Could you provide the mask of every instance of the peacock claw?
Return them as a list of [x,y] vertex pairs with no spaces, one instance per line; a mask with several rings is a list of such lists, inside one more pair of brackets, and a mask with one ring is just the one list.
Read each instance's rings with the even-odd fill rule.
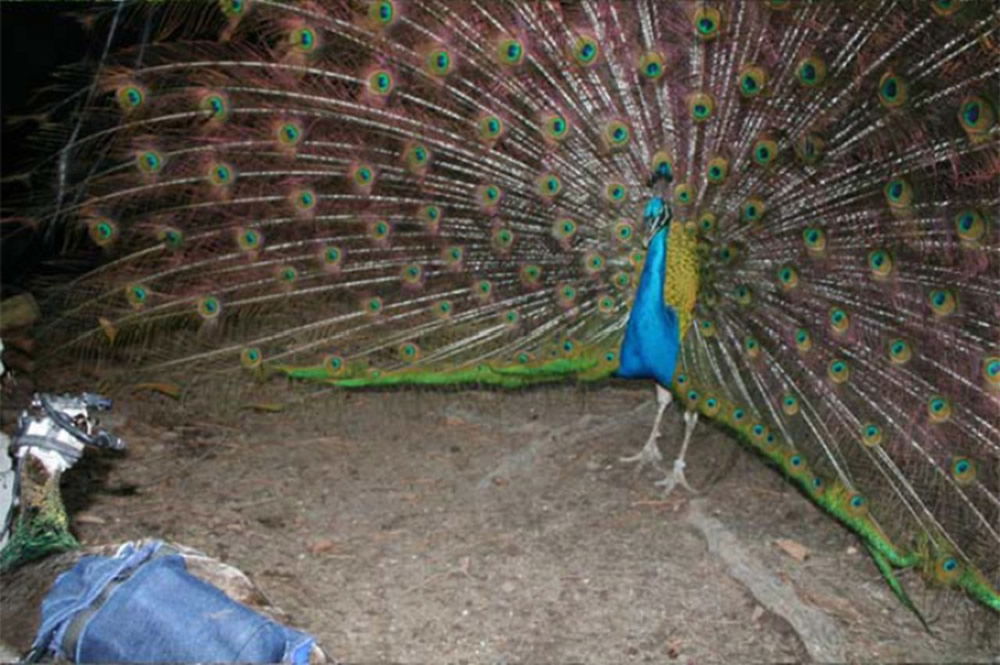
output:
[[656,482],[655,485],[663,488],[664,495],[668,495],[679,485],[683,487],[691,493],[697,494],[698,491],[689,485],[685,478],[684,471],[686,464],[683,459],[679,458],[674,460],[673,471],[662,479]]
[[662,461],[663,456],[656,442],[657,436],[652,436],[644,447],[637,453],[632,455],[620,457],[619,460],[622,463],[637,463],[637,471],[649,465],[661,468],[660,462]]

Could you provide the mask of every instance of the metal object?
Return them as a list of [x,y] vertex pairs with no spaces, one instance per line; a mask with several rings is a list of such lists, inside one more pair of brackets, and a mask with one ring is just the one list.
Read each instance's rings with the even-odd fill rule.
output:
[[0,516],[2,527],[0,534],[0,550],[6,545],[18,504],[19,480],[23,461],[29,456],[39,461],[50,475],[68,470],[80,459],[86,446],[123,450],[126,442],[103,429],[97,429],[98,421],[93,412],[111,410],[112,400],[95,393],[54,395],[45,393],[36,393],[29,408],[22,411],[18,419],[18,428],[12,440],[4,435],[0,445]]

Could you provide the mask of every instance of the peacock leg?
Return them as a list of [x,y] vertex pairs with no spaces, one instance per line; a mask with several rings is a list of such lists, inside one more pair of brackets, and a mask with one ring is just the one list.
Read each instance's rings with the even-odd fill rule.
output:
[[645,445],[637,454],[620,458],[621,463],[638,463],[637,470],[648,464],[658,465],[663,458],[657,444],[662,417],[666,409],[671,403],[673,399],[672,393],[666,388],[657,383],[656,391],[658,410],[651,433]]
[[686,464],[684,458],[699,415],[697,411],[685,411],[684,415],[685,425],[685,433],[681,449],[673,464],[673,471],[661,480],[657,481],[656,485],[664,488],[664,493],[669,493],[679,484],[692,493],[698,492],[688,484],[684,475],[684,471]]

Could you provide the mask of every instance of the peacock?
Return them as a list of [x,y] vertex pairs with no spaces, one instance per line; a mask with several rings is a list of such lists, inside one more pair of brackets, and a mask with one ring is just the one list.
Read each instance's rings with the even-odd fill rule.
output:
[[[673,401],[684,410],[685,434],[665,489],[685,488],[684,455],[699,420],[724,427],[860,539],[900,601],[919,612],[895,574],[907,568],[1000,612],[1000,285],[998,106],[1000,7],[978,0],[864,0],[859,2],[594,0],[222,0],[117,4],[89,18],[102,49],[96,71],[45,135],[56,149],[29,174],[38,198],[21,210],[86,269],[47,286],[40,336],[49,366],[72,368],[115,394],[147,389],[176,398],[179,409],[206,394],[226,417],[238,419],[238,407],[276,408],[266,393],[283,383],[378,391],[410,386],[523,388],[547,382],[652,380],[659,408],[650,438],[631,461],[660,467],[659,425]],[[113,36],[130,29],[140,44],[117,48]]]

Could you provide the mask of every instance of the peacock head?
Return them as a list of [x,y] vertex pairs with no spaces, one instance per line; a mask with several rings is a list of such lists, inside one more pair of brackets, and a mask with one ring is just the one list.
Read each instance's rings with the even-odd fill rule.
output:
[[647,203],[644,211],[643,218],[646,233],[643,241],[644,247],[648,247],[654,236],[662,229],[668,228],[672,217],[672,212],[669,204],[662,196],[653,196]]
[[668,190],[668,185],[674,180],[670,161],[664,159],[659,161],[649,178],[648,185],[652,191],[652,195],[645,208],[643,215],[643,220],[646,233],[642,244],[647,247],[657,232],[668,227],[672,218],[672,211],[665,197]]

